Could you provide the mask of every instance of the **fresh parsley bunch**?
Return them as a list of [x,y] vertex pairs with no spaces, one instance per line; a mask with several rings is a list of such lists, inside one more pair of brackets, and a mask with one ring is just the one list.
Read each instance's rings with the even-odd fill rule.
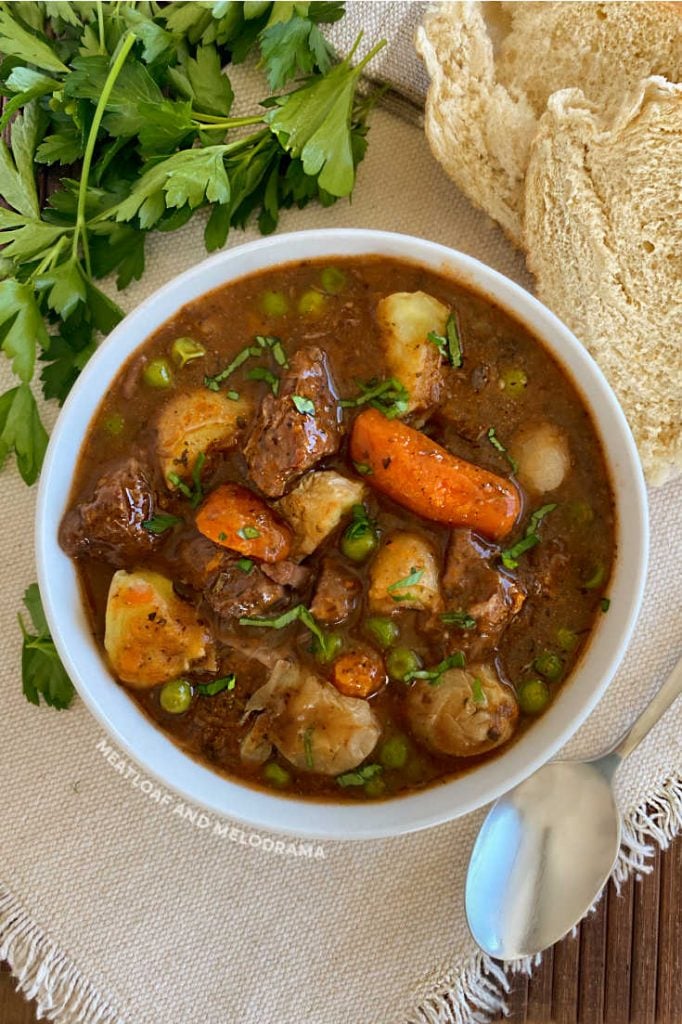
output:
[[[232,226],[243,227],[254,215],[263,234],[276,229],[280,209],[305,205],[314,198],[326,206],[351,193],[366,148],[367,116],[372,102],[355,95],[359,75],[384,42],[378,44],[353,68],[350,55],[339,63],[319,27],[342,18],[345,6],[338,2],[220,2],[107,2],[0,3],[0,93],[5,98],[0,130],[11,127],[10,143],[0,142],[0,345],[11,361],[18,384],[0,397],[0,467],[13,451],[23,478],[30,485],[39,475],[47,440],[30,386],[39,359],[43,395],[62,402],[94,349],[98,335],[109,333],[123,313],[95,284],[95,280],[116,271],[119,290],[144,272],[146,234],[151,230],[172,231],[184,225],[199,208],[210,207],[205,232],[207,250],[222,247]],[[255,53],[271,93],[250,116],[230,116],[235,93],[223,66],[243,61]],[[58,186],[43,205],[36,183],[35,164],[62,168]]]

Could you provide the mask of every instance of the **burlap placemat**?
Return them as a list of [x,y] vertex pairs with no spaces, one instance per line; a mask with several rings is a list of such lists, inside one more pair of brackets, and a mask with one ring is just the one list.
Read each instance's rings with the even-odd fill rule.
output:
[[[465,1022],[495,1013],[503,1004],[505,975],[477,952],[465,926],[462,899],[465,864],[483,813],[411,837],[358,844],[303,844],[249,831],[186,806],[145,777],[114,749],[80,701],[63,714],[29,705],[20,693],[18,610],[25,587],[35,578],[33,543],[35,496],[9,467],[3,471],[0,504],[3,577],[0,619],[2,710],[0,721],[0,957],[9,960],[24,992],[60,1024],[226,1024],[385,1024]],[[529,287],[521,257],[511,249],[495,226],[457,193],[434,162],[418,127],[381,109],[374,116],[369,150],[352,204],[290,212],[282,218],[281,230],[341,226],[375,227],[417,234],[462,249]],[[604,700],[568,748],[570,755],[593,754],[613,739],[647,701],[673,662],[682,640],[679,555],[682,482],[651,494],[652,534],[651,571],[641,619],[624,665]],[[670,713],[624,767],[619,777],[620,801],[628,821],[620,873],[643,864],[648,838],[665,843],[682,821],[682,707]],[[126,308],[203,257],[200,225],[190,225],[180,233],[151,239],[146,278],[121,296]],[[9,386],[5,362],[0,365],[0,388]],[[254,236],[234,233],[230,246]]]

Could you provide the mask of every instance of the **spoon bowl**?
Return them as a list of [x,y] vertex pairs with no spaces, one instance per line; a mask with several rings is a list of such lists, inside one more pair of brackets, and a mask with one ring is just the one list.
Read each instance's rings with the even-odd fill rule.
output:
[[465,892],[465,902],[468,925],[477,944],[494,958],[507,959],[531,955],[559,940],[589,909],[614,868],[620,845],[620,816],[616,805],[605,760],[586,762],[553,762],[496,802],[479,833],[472,852]]

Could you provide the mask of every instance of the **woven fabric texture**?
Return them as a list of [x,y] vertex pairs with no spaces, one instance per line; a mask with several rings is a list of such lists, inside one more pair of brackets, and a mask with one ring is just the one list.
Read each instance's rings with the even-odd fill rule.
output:
[[[382,842],[326,844],[316,858],[290,846],[274,847],[246,829],[224,830],[222,822],[188,808],[137,773],[135,766],[106,752],[101,730],[80,701],[63,714],[29,705],[20,692],[20,633],[15,619],[25,587],[35,578],[33,539],[35,496],[9,467],[4,470],[0,501],[2,559],[0,769],[4,792],[0,812],[0,955],[10,955],[17,971],[33,962],[33,989],[64,1024],[119,1018],[127,1024],[223,1024],[228,1020],[244,1024],[401,1024],[409,1020],[468,1020],[461,979],[480,980],[480,962],[464,921],[462,894],[467,857],[483,813],[416,835]],[[383,110],[374,112],[369,150],[352,203],[291,212],[282,217],[281,229],[363,226],[411,233],[459,248],[530,287],[523,261],[492,223],[458,194],[432,158],[419,128]],[[595,754],[621,731],[651,695],[681,643],[679,543],[682,481],[651,495],[652,539],[651,571],[641,619],[623,666],[602,703],[569,746],[569,754]],[[620,772],[619,799],[630,816],[650,797],[659,796],[661,835],[670,830],[670,805],[660,795],[682,769],[682,707],[668,715]],[[204,256],[201,225],[192,223],[176,235],[150,238],[147,275],[119,297],[126,309]],[[366,3],[353,16],[365,24],[368,40],[388,31],[408,37],[419,5]],[[74,998],[67,966],[92,986],[89,1008]],[[418,96],[423,83],[416,65],[397,84]],[[438,993],[446,997],[428,1018],[416,1011],[425,1002],[435,1008]],[[230,237],[231,247],[255,236],[250,230]],[[0,367],[0,387],[9,386],[5,360]]]

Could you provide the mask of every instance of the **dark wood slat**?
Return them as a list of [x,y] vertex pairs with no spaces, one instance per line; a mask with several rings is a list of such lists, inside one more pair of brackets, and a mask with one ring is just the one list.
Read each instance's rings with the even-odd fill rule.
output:
[[581,924],[579,981],[577,1015],[579,1024],[603,1024],[608,908],[610,894],[608,887],[594,911]]
[[534,970],[529,982],[528,992],[527,1024],[546,1024],[551,1011],[553,974],[554,948],[550,948],[543,953],[541,964]]
[[15,989],[16,984],[9,972],[9,968],[5,963],[0,963],[0,1023],[5,1024],[35,1024],[36,1019],[34,1005],[27,1002]]
[[630,1006],[630,985],[634,896],[634,880],[629,879],[618,895],[614,885],[610,885],[608,894],[607,935],[607,953],[604,1000],[604,1024],[619,1024],[629,1020]]
[[657,1024],[679,1024],[682,1020],[682,923],[681,919],[682,897],[682,842],[678,840],[661,859],[660,911],[658,945],[659,950],[657,988],[657,1009],[656,1018]]
[[579,928],[577,938],[568,936],[554,947],[551,1016],[552,1024],[577,1024],[577,1009],[579,974],[580,958],[580,936],[581,928]]
[[527,975],[523,974],[511,976],[511,990],[507,998],[507,1004],[509,1016],[506,1018],[507,1024],[523,1024],[527,1019],[527,1007],[529,980]]
[[632,1024],[656,1024],[656,999],[660,879],[660,855],[658,851],[653,860],[653,870],[651,874],[634,883],[634,905],[632,935],[632,948],[630,1014]]

